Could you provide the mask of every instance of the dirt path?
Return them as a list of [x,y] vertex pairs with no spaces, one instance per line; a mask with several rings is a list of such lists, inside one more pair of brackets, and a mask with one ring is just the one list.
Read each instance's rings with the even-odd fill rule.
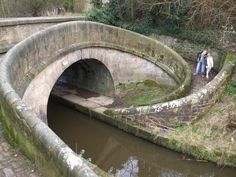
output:
[[[209,79],[208,79],[205,77],[203,77],[199,75],[193,75],[192,80],[191,89],[189,93],[190,94],[194,93],[195,92],[196,92],[203,87],[215,77],[217,73],[216,71],[211,70],[211,72],[209,74]],[[196,65],[197,64],[190,61],[187,61],[192,71],[193,74],[195,71]]]
[[26,158],[20,151],[20,150],[13,148],[6,140],[3,133],[3,128],[1,122],[0,123],[0,177],[40,177],[41,175],[35,166],[36,165],[33,165],[31,161]]

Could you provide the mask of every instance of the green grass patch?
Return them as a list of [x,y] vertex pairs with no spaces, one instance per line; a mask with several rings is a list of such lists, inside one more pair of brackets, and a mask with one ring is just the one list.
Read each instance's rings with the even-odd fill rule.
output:
[[229,54],[226,56],[226,60],[229,62],[231,62],[235,63],[236,61],[236,56],[231,54]]
[[146,80],[143,82],[132,83],[124,84],[120,84],[117,89],[120,90],[121,94],[126,105],[147,105],[157,103],[163,101],[166,96],[173,91],[173,88],[169,88],[162,86],[158,85],[155,81],[150,80]]
[[109,116],[110,116],[114,115],[113,111],[108,109],[103,112],[103,113]]
[[158,98],[163,96],[165,94],[163,90],[159,89],[152,89],[154,90],[147,91],[140,93],[138,93],[128,98],[127,97],[127,101],[128,105],[145,105],[150,104],[154,102],[158,102]]
[[178,126],[180,127],[176,127],[175,130],[175,131],[177,134],[182,133],[186,131],[188,127],[184,126]]
[[223,115],[224,113],[222,109],[217,108],[213,108],[212,107],[211,112],[217,115]]
[[150,87],[157,87],[158,85],[155,81],[151,80],[145,80],[144,83],[145,86]]
[[225,89],[225,93],[230,96],[231,96],[234,101],[236,102],[236,80],[233,80],[229,81],[229,82],[226,88]]
[[130,90],[136,89],[136,88],[140,87],[141,84],[139,83],[130,83],[128,84],[120,84],[118,87],[121,91],[126,92]]
[[220,38],[221,34],[218,32],[211,29],[196,29],[180,28],[176,26],[171,26],[173,27],[167,26],[157,26],[149,25],[145,23],[138,24],[134,23],[136,24],[131,24],[124,28],[133,31],[146,35],[150,36],[161,35],[166,35],[178,38],[179,39],[191,41],[191,42],[208,46],[216,46],[219,44],[218,39]]

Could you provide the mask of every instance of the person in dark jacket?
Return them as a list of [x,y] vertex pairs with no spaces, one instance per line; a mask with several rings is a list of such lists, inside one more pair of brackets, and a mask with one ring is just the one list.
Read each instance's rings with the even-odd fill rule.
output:
[[207,54],[207,50],[203,50],[203,51],[198,53],[197,59],[197,63],[196,70],[194,74],[195,75],[201,74],[204,78],[204,76],[206,72],[206,62]]

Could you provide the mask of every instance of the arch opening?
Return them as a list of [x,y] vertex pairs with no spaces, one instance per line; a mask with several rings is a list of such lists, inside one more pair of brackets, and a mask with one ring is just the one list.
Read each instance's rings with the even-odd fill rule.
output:
[[55,84],[55,86],[69,86],[73,88],[76,88],[81,94],[85,94],[87,93],[83,91],[88,91],[96,93],[107,96],[114,96],[115,90],[114,86],[114,82],[110,72],[106,66],[100,61],[96,59],[84,59],[76,62],[67,68],[58,79]]

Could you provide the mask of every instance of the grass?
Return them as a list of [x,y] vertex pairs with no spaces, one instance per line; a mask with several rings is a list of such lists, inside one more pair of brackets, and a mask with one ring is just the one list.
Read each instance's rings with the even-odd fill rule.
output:
[[213,108],[212,107],[211,112],[217,116],[218,115],[219,116],[224,114],[223,110],[219,108]]
[[225,91],[226,94],[232,97],[232,98],[236,103],[236,80],[233,80],[229,81],[229,83],[226,88]]
[[124,84],[120,84],[117,89],[120,90],[121,94],[120,94],[126,105],[146,105],[150,104],[157,103],[163,100],[164,97],[170,93],[173,89],[171,88],[164,87],[159,85],[154,81],[150,80],[146,80],[143,82],[132,83]]
[[[234,83],[234,81],[229,84],[230,88],[226,89],[225,94],[222,99],[222,101],[218,103],[202,118],[196,121],[192,124],[188,126],[184,126],[176,128],[175,131],[171,132],[170,135],[171,138],[183,143],[179,148],[183,148],[182,151],[186,150],[188,154],[192,154],[197,158],[203,159],[211,161],[216,161],[220,165],[224,164],[229,165],[236,165],[236,159],[227,155],[231,154],[235,154],[236,150],[236,128],[229,128],[231,120],[231,115],[235,113],[236,107],[235,100],[229,94],[235,94],[234,88],[231,88]],[[192,147],[198,147],[199,151],[195,151],[194,149],[187,149],[189,148],[184,149],[184,143],[187,141],[188,146],[189,145]],[[178,145],[174,148],[178,149]]]

